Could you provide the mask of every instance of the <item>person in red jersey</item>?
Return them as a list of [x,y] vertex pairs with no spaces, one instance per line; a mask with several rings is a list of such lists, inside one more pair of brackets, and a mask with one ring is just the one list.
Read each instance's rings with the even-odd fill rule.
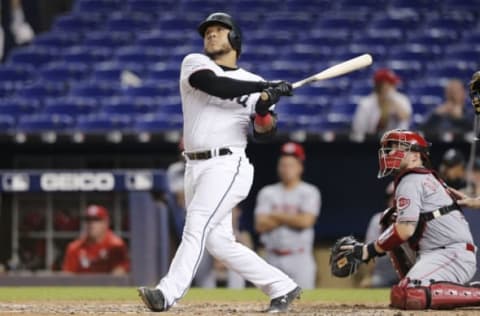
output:
[[85,232],[77,239],[73,241],[68,245],[63,264],[63,271],[74,273],[110,273],[116,275],[123,275],[129,272],[130,264],[127,247],[124,241],[109,228],[110,219],[107,209],[102,206],[96,205],[90,205],[86,210],[83,218],[85,222]]

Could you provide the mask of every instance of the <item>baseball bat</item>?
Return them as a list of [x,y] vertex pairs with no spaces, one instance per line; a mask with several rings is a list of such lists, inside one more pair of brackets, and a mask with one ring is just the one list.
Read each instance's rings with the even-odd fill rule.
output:
[[328,79],[346,74],[368,66],[372,64],[372,56],[369,54],[364,54],[359,56],[340,63],[330,67],[316,74],[296,82],[292,84],[293,89],[298,88],[308,83],[316,81]]

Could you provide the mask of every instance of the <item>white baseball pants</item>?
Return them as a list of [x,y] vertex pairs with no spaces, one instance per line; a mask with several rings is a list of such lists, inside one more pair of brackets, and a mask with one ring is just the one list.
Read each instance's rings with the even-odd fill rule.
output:
[[186,165],[185,182],[185,194],[187,210],[186,221],[181,242],[174,257],[167,274],[157,286],[165,296],[168,306],[172,305],[186,293],[196,272],[205,248],[215,257],[224,263],[228,268],[233,270],[258,287],[271,298],[284,295],[296,287],[296,283],[284,273],[267,263],[249,248],[235,241],[232,225],[232,209],[248,195],[253,181],[253,167],[248,160],[243,149],[231,148],[234,154],[215,157],[205,160],[189,160]]

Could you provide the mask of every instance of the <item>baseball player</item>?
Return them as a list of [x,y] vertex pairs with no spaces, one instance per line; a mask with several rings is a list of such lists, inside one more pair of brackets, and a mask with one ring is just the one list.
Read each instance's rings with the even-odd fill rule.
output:
[[301,180],[305,155],[303,147],[297,143],[289,142],[281,146],[281,156],[278,162],[278,173],[280,182],[262,188],[258,194],[255,211],[256,227],[266,251],[266,261],[284,271],[298,283],[303,289],[310,289],[315,288],[316,272],[316,265],[313,253],[314,231],[313,227],[320,212],[321,195],[319,190],[314,186]]
[[[398,247],[408,241],[412,249],[416,250],[416,258],[406,270],[406,274],[399,284],[394,286],[391,291],[391,306],[403,309],[441,309],[467,306],[480,305],[480,288],[467,285],[476,271],[476,251],[469,225],[465,219],[454,195],[445,184],[430,167],[428,155],[430,144],[420,135],[414,132],[403,130],[393,130],[385,133],[381,139],[381,147],[379,151],[379,178],[395,173],[395,208],[387,209],[385,215],[391,222],[377,240],[368,244],[358,244],[342,247],[352,249],[354,258],[365,262],[388,251],[392,254],[398,251]],[[401,258],[397,255],[391,257],[402,275],[405,262],[400,262]]]
[[258,287],[271,298],[269,312],[285,312],[292,301],[300,295],[301,290],[294,281],[278,269],[268,264],[253,251],[234,240],[232,225],[232,209],[249,194],[253,178],[253,168],[245,154],[249,124],[253,120],[253,135],[262,139],[274,133],[276,121],[273,111],[274,105],[282,96],[292,95],[292,86],[286,82],[266,82],[260,77],[236,66],[241,53],[242,37],[240,29],[229,15],[224,13],[212,13],[200,24],[198,30],[204,41],[204,54],[188,54],[181,64],[180,87],[184,120],[183,133],[186,160],[185,191],[187,214],[182,239],[168,272],[155,288],[139,287],[139,293],[146,306],[153,311],[166,311],[184,296],[195,274],[205,249],[216,258]]

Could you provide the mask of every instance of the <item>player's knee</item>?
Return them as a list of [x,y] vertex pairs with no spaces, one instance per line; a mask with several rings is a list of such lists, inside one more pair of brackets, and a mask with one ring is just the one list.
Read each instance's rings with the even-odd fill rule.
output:
[[410,280],[408,278],[401,280],[399,284],[392,287],[391,292],[390,299],[391,303],[391,307],[407,310],[416,310],[425,309],[429,307],[430,301],[429,290],[425,287],[409,287],[408,285]]

